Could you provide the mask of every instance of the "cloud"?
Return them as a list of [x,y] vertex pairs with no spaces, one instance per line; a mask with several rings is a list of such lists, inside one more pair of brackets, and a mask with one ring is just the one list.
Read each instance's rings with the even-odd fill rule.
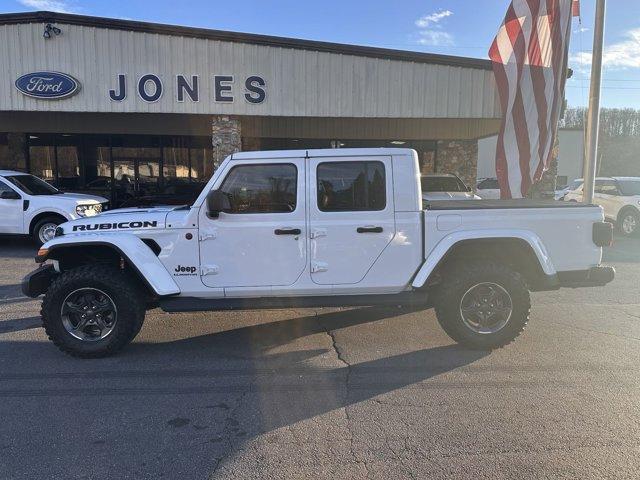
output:
[[454,39],[453,35],[445,31],[440,23],[443,20],[453,15],[453,12],[449,10],[443,10],[419,17],[414,24],[419,28],[417,44],[428,46],[450,46],[454,44]]
[[444,10],[442,11],[433,13],[419,18],[415,23],[417,27],[423,28],[427,28],[433,24],[437,24],[443,19],[454,14],[449,10]]
[[[625,40],[606,46],[603,55],[603,64],[607,69],[614,70],[622,70],[631,68],[636,69],[640,68],[640,28],[629,30],[625,35]],[[592,61],[592,54],[589,52],[580,52],[571,56],[570,61],[580,67],[587,67],[591,65]]]
[[38,10],[42,10],[59,12],[64,13],[69,13],[74,9],[64,0],[19,0],[20,3],[26,7]]

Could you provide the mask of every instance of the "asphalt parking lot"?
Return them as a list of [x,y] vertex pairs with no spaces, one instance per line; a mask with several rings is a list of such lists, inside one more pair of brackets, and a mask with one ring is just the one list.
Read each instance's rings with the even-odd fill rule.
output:
[[0,479],[85,478],[97,479],[182,478],[264,479],[269,478],[518,478],[637,478],[640,461],[640,240],[620,239],[605,255],[605,262],[617,266],[617,280],[608,287],[534,294],[531,324],[514,344],[493,353],[468,351],[453,345],[438,326],[432,312],[414,312],[396,308],[322,309],[168,315],[152,310],[138,339],[117,357],[97,360],[77,360],[61,354],[46,338],[38,316],[39,302],[21,297],[19,281],[33,266],[34,247],[22,239],[0,239]]

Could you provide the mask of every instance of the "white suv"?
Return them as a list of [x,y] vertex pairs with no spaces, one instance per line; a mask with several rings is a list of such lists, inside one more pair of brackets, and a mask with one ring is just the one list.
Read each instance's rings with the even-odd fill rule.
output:
[[[640,231],[640,177],[607,177],[596,179],[594,195],[594,202],[604,209],[605,217],[615,223],[623,234],[628,236],[636,234]],[[568,192],[564,198],[565,201],[578,202],[582,200],[583,192],[583,184],[576,189]]]
[[53,238],[58,225],[67,221],[99,214],[107,205],[108,201],[103,197],[71,193],[64,193],[37,177],[17,171],[0,170],[0,234],[31,234],[37,243],[41,244]]

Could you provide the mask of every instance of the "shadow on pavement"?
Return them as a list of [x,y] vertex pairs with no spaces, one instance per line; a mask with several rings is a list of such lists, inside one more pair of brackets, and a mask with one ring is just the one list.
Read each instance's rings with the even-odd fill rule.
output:
[[28,301],[33,301],[33,298],[25,297],[22,292],[21,288],[21,284],[16,284],[0,285],[0,304],[18,303]]
[[[326,414],[322,429],[350,428],[348,414],[336,411],[402,388],[443,388],[439,385],[416,387],[421,382],[470,364],[486,356],[489,352],[471,351],[455,346],[439,346],[348,364],[335,341],[335,335],[343,328],[389,319],[407,311],[387,308],[366,308],[295,318],[158,344],[133,343],[121,356],[103,361],[61,361],[68,371],[44,373],[38,368],[37,359],[50,363],[53,357],[41,351],[55,348],[44,342],[20,342],[6,354],[34,359],[28,372],[0,374],[0,395],[5,402],[14,397],[21,403],[30,397],[45,397],[46,404],[91,403],[93,411],[108,411],[117,405],[119,415],[100,418],[102,436],[118,438],[119,448],[125,446],[118,461],[125,465],[144,463],[147,476],[167,474],[167,470],[200,476],[219,470],[221,459],[228,458],[257,436],[284,427],[296,428],[295,424]],[[43,443],[38,457],[48,462],[47,472],[65,470],[71,478],[77,473],[69,469],[75,454],[73,449],[62,449]],[[302,336],[327,333],[329,346],[323,349],[269,353],[271,349],[286,345]],[[56,423],[78,422],[78,410],[58,409]],[[74,444],[86,442],[86,431],[79,429],[66,432],[65,443]],[[199,366],[186,370],[171,370],[172,362],[187,357]],[[95,462],[87,474],[101,477],[108,474],[109,463]],[[310,358],[329,353],[329,365],[324,367],[307,363]],[[122,429],[122,418],[138,418],[142,411],[146,420],[133,422],[131,431]],[[8,467],[10,471],[28,459],[15,458]],[[165,360],[166,369],[158,366],[157,355]],[[173,433],[177,425],[185,428],[180,435]],[[100,439],[105,455],[111,448]],[[425,415],[438,415],[436,411],[425,411]],[[0,351],[10,346],[4,341]]]
[[4,236],[0,235],[0,257],[30,258],[34,257],[38,249],[36,245],[30,237],[12,236]]
[[4,321],[0,321],[0,334],[20,331],[38,328],[42,327],[42,319],[38,316],[36,317],[32,317],[12,320]]

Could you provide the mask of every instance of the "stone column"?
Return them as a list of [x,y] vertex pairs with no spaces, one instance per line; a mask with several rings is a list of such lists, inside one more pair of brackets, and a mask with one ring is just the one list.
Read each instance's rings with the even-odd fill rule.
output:
[[222,161],[230,154],[241,151],[242,147],[241,136],[241,124],[240,119],[229,116],[212,116],[212,136],[213,156],[214,170],[218,168]]
[[437,156],[435,162],[435,173],[450,173],[455,174],[461,178],[467,186],[471,187],[475,191],[477,180],[478,146],[477,140],[471,140],[467,141],[437,141]]
[[0,168],[4,168],[14,170],[19,170],[26,171],[27,165],[26,166],[27,144],[26,134],[22,133],[7,133],[8,149],[8,165],[0,165]]

